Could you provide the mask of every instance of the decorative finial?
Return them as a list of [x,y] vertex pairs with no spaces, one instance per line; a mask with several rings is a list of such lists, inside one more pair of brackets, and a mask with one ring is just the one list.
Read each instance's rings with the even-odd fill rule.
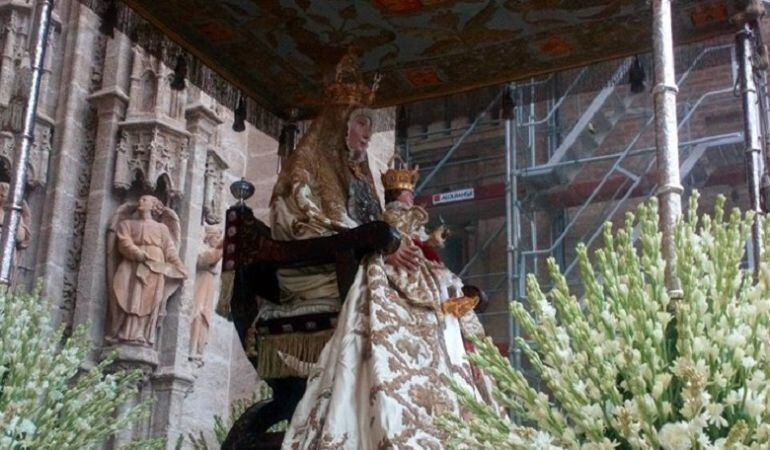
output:
[[244,178],[240,180],[232,183],[230,187],[230,191],[234,197],[238,200],[240,206],[242,206],[246,200],[253,196],[255,192],[255,186]]

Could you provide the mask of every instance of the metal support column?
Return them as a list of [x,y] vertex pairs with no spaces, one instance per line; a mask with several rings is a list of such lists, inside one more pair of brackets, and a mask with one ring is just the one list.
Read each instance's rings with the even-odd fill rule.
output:
[[[516,170],[517,166],[515,147],[515,127],[516,113],[505,119],[505,126],[506,188],[507,258],[507,299],[511,302],[519,301],[514,282],[518,273],[516,252],[518,248],[518,191]],[[521,369],[521,351],[516,344],[516,339],[520,334],[519,325],[509,313],[509,358],[516,369]],[[513,87],[504,95],[513,95]]]
[[[762,213],[761,198],[761,178],[764,171],[761,142],[759,101],[752,62],[753,48],[753,34],[750,24],[745,24],[743,30],[736,35],[736,50],[739,67],[738,75],[742,96],[744,131],[745,157],[750,204],[751,209],[758,215]],[[755,274],[758,273],[762,250],[762,231],[760,221],[755,219],[752,229],[752,252]]]
[[2,254],[0,261],[0,284],[10,286],[16,242],[15,236],[20,223],[27,175],[27,166],[29,158],[30,149],[33,142],[37,108],[43,67],[53,6],[53,0],[38,0],[40,8],[34,44],[30,90],[26,105],[21,140],[18,151],[14,159],[14,165],[10,188],[10,197],[7,202],[5,220],[0,238],[0,250]]
[[655,66],[655,85],[654,90],[656,145],[657,149],[658,189],[657,193],[660,211],[660,226],[662,233],[663,253],[666,263],[666,286],[671,298],[681,298],[682,292],[676,273],[675,226],[682,212],[681,205],[681,197],[683,190],[680,179],[678,145],[676,97],[678,92],[675,76],[671,7],[671,0],[652,0],[653,18],[653,50]]

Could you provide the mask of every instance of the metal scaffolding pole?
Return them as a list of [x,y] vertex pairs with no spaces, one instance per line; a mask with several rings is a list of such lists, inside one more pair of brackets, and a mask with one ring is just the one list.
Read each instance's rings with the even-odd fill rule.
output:
[[[753,33],[749,24],[744,24],[744,30],[736,34],[736,48],[738,59],[739,69],[738,73],[742,97],[744,131],[745,157],[750,204],[751,209],[758,215],[762,213],[761,198],[761,178],[764,171],[760,131],[759,100],[754,75],[752,60],[753,49],[752,44]],[[752,252],[755,274],[758,273],[762,250],[762,231],[760,221],[755,219],[752,229]]]
[[0,261],[0,284],[10,286],[16,242],[15,239],[21,218],[30,149],[34,139],[34,131],[43,65],[53,6],[53,0],[40,0],[38,3],[40,7],[34,44],[30,91],[27,99],[20,145],[14,160],[14,165],[10,188],[10,197],[7,202],[5,220],[0,238],[0,250],[2,254]]
[[682,212],[681,205],[681,197],[683,190],[680,179],[678,145],[676,96],[678,92],[675,76],[674,53],[672,30],[671,0],[652,0],[653,18],[653,47],[655,80],[656,84],[653,90],[655,107],[655,123],[657,154],[658,186],[657,196],[659,200],[660,224],[662,233],[663,253],[666,263],[666,285],[671,298],[681,298],[682,294],[680,284],[676,274],[675,226]]

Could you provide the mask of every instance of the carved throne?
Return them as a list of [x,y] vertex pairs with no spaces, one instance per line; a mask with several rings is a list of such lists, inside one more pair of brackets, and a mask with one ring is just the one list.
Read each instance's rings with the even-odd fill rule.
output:
[[[241,202],[227,210],[226,217],[223,269],[223,285],[232,282],[230,298],[230,313],[243,347],[253,366],[257,369],[256,346],[249,333],[259,310],[257,299],[261,301],[278,302],[279,288],[276,273],[277,268],[314,266],[324,264],[334,264],[341,298],[344,299],[352,284],[361,259],[368,254],[376,252],[391,253],[398,248],[400,237],[397,231],[384,222],[373,222],[333,236],[295,241],[278,241],[271,239],[270,228],[254,217],[253,212]],[[265,433],[271,426],[281,421],[290,419],[305,390],[305,378],[281,378],[264,380],[273,389],[273,398],[261,401],[247,409],[234,424],[222,446],[223,450],[237,449],[242,450],[279,448],[283,437],[282,433],[271,434]],[[326,320],[326,326],[332,326],[335,320]],[[320,327],[324,326],[324,319],[318,321]]]

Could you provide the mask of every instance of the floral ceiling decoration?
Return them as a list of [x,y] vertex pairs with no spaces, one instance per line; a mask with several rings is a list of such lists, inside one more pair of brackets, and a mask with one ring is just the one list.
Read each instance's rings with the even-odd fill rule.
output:
[[[137,12],[267,108],[283,116],[293,107],[312,107],[321,103],[323,83],[342,54],[352,47],[360,51],[364,70],[370,75],[377,71],[384,75],[378,100],[382,106],[418,100],[528,77],[552,71],[650,50],[652,21],[648,2],[644,0],[501,0],[479,1],[440,0],[364,0],[354,1],[268,0],[125,0]],[[674,26],[677,43],[693,42],[733,31],[728,19],[736,12],[734,0],[678,0],[674,6]]]

